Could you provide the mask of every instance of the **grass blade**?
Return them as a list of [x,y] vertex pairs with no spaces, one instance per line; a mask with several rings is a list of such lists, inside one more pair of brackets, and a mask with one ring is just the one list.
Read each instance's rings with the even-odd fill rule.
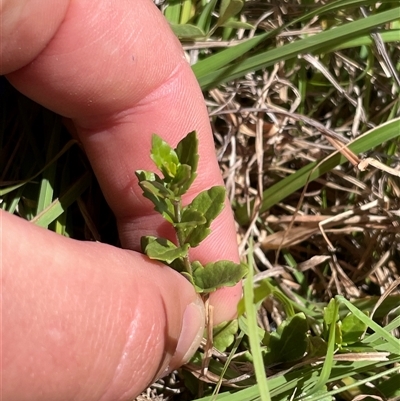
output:
[[260,397],[261,401],[269,401],[271,400],[269,392],[261,350],[258,334],[258,329],[256,313],[256,306],[253,301],[254,296],[253,287],[253,272],[254,262],[252,249],[249,250],[249,272],[244,285],[244,300],[249,329],[249,335],[250,349],[253,357],[255,374],[258,385]]
[[37,225],[42,227],[46,227],[58,218],[64,211],[67,208],[89,187],[91,180],[91,172],[86,172],[83,176],[76,181],[69,189],[69,190],[58,199],[54,200],[49,206],[34,218],[30,221]]
[[373,28],[398,19],[398,14],[392,10],[388,10],[375,15],[342,25],[300,40],[285,45],[254,56],[246,59],[233,65],[229,65],[215,71],[215,66],[210,72],[203,75],[198,73],[200,68],[193,68],[202,89],[208,89],[217,85],[243,76],[247,73],[252,72],[295,57],[304,53],[316,53],[328,50],[338,46],[344,41],[354,39],[367,33]]
[[[271,207],[308,183],[347,161],[347,160],[342,154],[335,152],[322,161],[318,161],[311,163],[299,170],[295,173],[281,180],[263,192],[263,202],[259,213],[263,213]],[[400,119],[399,117],[367,132],[355,140],[355,141],[347,147],[356,154],[366,152],[400,135],[399,129]],[[241,205],[236,210],[236,214],[238,221],[242,224],[247,224],[249,220],[246,205]],[[251,207],[254,207],[252,202]]]

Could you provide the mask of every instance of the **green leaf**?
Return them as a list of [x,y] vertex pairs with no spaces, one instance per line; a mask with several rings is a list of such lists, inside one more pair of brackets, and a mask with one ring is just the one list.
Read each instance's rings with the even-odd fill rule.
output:
[[324,310],[324,322],[328,325],[330,325],[338,320],[338,317],[336,304],[335,299],[331,299],[328,305]]
[[174,197],[174,195],[169,189],[165,188],[162,181],[160,177],[153,173],[141,170],[135,171],[135,173],[139,180],[139,184],[143,191],[143,195],[153,203],[155,207],[154,209],[161,214],[165,219],[171,223],[173,223],[174,219],[174,209],[173,205],[171,201]]
[[170,241],[164,238],[159,238],[152,236],[143,236],[141,239],[141,244],[142,250],[149,258],[165,262],[169,264],[173,262],[173,261],[186,255],[189,247],[186,243],[183,247],[178,247]]
[[197,175],[197,170],[199,157],[198,152],[198,140],[196,131],[192,131],[179,142],[175,150],[179,160],[180,164],[190,166],[190,178],[182,187],[179,193],[181,195],[185,193],[188,189],[195,179]]
[[185,193],[190,186],[192,179],[191,166],[184,164],[180,164],[177,168],[176,175],[168,185],[171,190],[178,197]]
[[189,243],[191,247],[196,247],[208,236],[211,231],[209,228],[213,220],[217,217],[224,207],[225,193],[224,187],[220,186],[216,186],[200,193],[188,206],[183,209],[183,216],[187,213],[191,213],[194,211],[202,215],[206,221],[205,223],[184,231],[185,238],[185,242]]
[[227,21],[221,25],[222,27],[236,29],[247,29],[249,30],[254,29],[253,25],[240,21],[233,20],[229,20]]
[[159,136],[153,133],[152,139],[151,158],[154,162],[159,170],[163,173],[165,182],[171,181],[175,176],[177,172],[177,169],[180,163],[177,155],[174,149]]
[[224,260],[206,264],[203,268],[199,263],[192,263],[193,273],[193,278],[195,285],[198,289],[198,292],[202,292],[207,293],[212,292],[219,288],[229,286],[233,286],[239,282],[246,274],[248,270],[244,264],[237,264],[233,262]]
[[186,213],[183,213],[181,222],[177,223],[174,223],[174,227],[185,229],[189,229],[197,226],[206,223],[206,219],[205,218],[202,214],[197,211],[193,210],[186,210]]
[[275,363],[291,362],[299,359],[303,357],[307,349],[308,342],[307,339],[307,332],[308,328],[306,316],[301,312],[282,322],[275,332],[270,333],[269,344],[269,348],[268,352],[265,356],[265,363],[269,365]]
[[49,205],[39,214],[34,217],[31,222],[39,226],[43,227],[47,227],[54,221],[63,214],[68,207],[79,198],[82,193],[89,187],[91,183],[92,177],[91,173],[87,171],[74,183],[70,186],[66,192],[56,199]]
[[202,291],[197,291],[197,289],[194,282],[193,277],[193,276],[189,274],[189,273],[185,271],[181,271],[180,273],[194,286],[197,292],[201,292]]
[[234,320],[223,322],[213,328],[213,346],[220,351],[223,352],[231,345],[232,345],[235,339],[235,335],[238,331],[238,322],[236,318]]
[[[303,167],[299,170],[274,184],[263,192],[263,201],[259,213],[262,214],[291,194],[310,182],[348,161],[340,152],[335,152],[331,155],[323,160],[318,160]],[[385,142],[398,137],[399,133],[398,129],[400,122],[400,118],[396,118],[374,128],[355,139],[348,147],[353,152],[357,154],[367,152]],[[247,210],[248,205],[237,206],[236,213],[236,218],[239,223],[243,225],[249,224],[250,219]],[[254,199],[250,204],[250,211],[254,206]]]
[[194,39],[203,38],[206,36],[204,31],[200,28],[197,26],[190,24],[178,24],[170,23],[170,26],[172,30],[177,37],[181,39]]
[[223,24],[229,19],[234,16],[238,14],[243,7],[243,3],[244,4],[242,0],[221,0],[220,14],[219,18],[217,22],[217,26],[221,26]]
[[359,319],[353,314],[349,313],[342,321],[341,329],[342,333],[342,342],[346,344],[350,344],[355,343],[360,340],[361,337],[367,329],[367,325]]

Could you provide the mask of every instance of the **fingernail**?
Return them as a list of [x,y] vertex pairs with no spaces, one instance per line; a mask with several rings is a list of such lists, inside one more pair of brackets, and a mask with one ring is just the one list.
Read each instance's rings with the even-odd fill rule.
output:
[[205,322],[205,313],[204,304],[200,297],[196,297],[196,300],[192,303],[188,305],[184,313],[182,327],[176,350],[171,360],[170,365],[167,370],[168,373],[178,366],[187,363],[198,348],[203,337]]

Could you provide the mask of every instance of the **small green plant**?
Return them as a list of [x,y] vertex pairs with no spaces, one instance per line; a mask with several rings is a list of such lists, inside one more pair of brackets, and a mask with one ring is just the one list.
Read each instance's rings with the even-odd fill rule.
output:
[[199,157],[198,152],[198,141],[196,131],[192,131],[178,143],[177,147],[174,149],[160,137],[154,133],[152,140],[151,157],[159,171],[162,173],[162,177],[153,172],[141,170],[136,171],[140,186],[143,191],[143,195],[153,203],[157,212],[174,227],[176,235],[176,243],[164,238],[149,236],[142,237],[141,241],[142,251],[151,259],[162,261],[186,277],[193,285],[196,291],[205,295],[221,287],[232,286],[239,282],[247,272],[247,266],[224,260],[208,263],[204,266],[198,261],[189,261],[189,249],[198,246],[211,232],[210,225],[223,209],[225,198],[225,189],[221,186],[215,186],[198,194],[189,205],[183,206],[182,197],[188,190],[196,177]]

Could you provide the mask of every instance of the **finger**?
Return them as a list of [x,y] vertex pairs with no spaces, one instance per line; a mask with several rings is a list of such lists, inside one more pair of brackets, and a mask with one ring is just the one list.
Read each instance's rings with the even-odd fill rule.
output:
[[132,399],[168,368],[173,369],[180,365],[188,351],[193,353],[202,338],[204,316],[202,304],[187,281],[169,268],[149,261],[140,254],[97,243],[79,242],[57,235],[2,211],[2,261],[2,397],[8,400],[100,400]]
[[[150,202],[142,196],[135,174],[136,169],[155,170],[149,156],[151,135],[155,131],[174,147],[184,135],[193,130],[198,131],[200,139],[198,177],[184,200],[187,204],[199,192],[212,186],[223,184],[215,155],[214,145],[203,97],[189,65],[185,62],[180,44],[172,34],[167,23],[150,0],[135,1],[135,6],[129,1],[123,0],[115,4],[107,2],[94,3],[89,0],[73,1],[62,24],[48,45],[32,63],[9,75],[9,79],[24,93],[61,114],[73,119],[80,137],[107,199],[117,218],[121,240],[124,247],[140,250],[140,238],[144,235],[171,236],[171,230],[155,212]],[[212,233],[207,241],[191,253],[203,263],[222,259],[238,261],[238,256],[234,223],[231,211],[228,205],[212,226]],[[241,293],[240,285],[213,295],[211,299],[215,306],[215,322],[232,319],[236,312],[236,305]]]

